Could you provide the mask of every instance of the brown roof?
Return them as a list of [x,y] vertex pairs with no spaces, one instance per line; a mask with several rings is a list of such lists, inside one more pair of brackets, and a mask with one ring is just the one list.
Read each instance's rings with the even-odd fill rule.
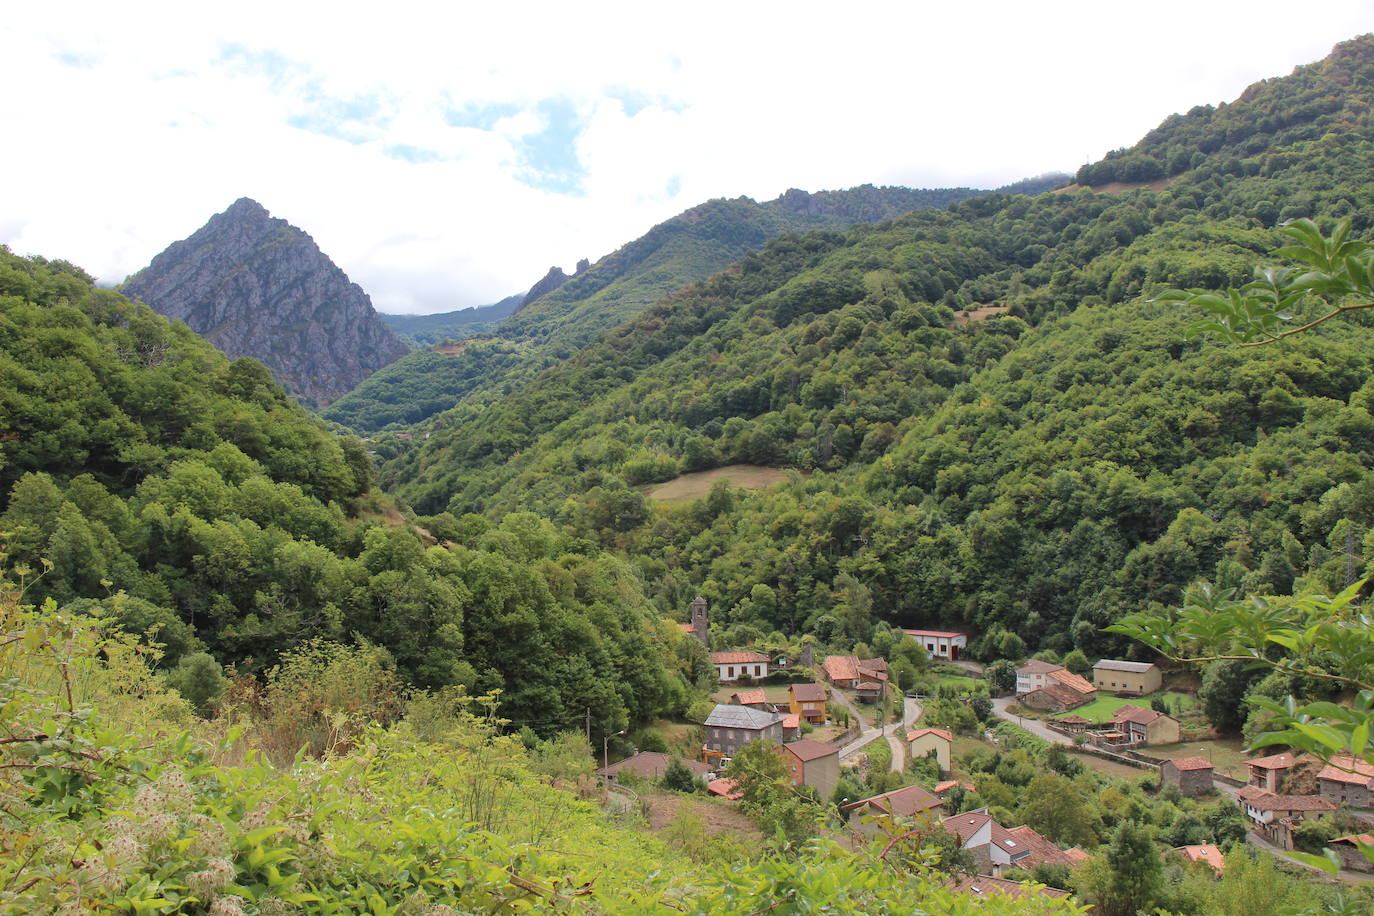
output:
[[1062,864],[1070,867],[1076,863],[1076,858],[1068,855],[1054,843],[1028,826],[1020,826],[1006,831],[1010,836],[1024,848],[1030,851],[1026,857],[1017,860],[1017,867],[1031,869],[1040,864]]
[[[633,756],[596,770],[597,775],[613,777],[623,772],[629,772],[644,778],[661,778],[672,758],[666,754],[655,752],[639,752]],[[705,763],[684,758],[681,762],[696,775],[701,776],[711,770]]]
[[800,729],[800,714],[786,713],[782,715],[782,724],[784,729]]
[[1292,767],[1294,763],[1294,759],[1292,753],[1283,753],[1261,758],[1257,758],[1246,761],[1249,766],[1264,769],[1287,769]]
[[1066,898],[1070,896],[1066,891],[1040,886],[1033,887],[1007,879],[979,875],[961,878],[951,884],[955,892],[979,896],[987,896],[991,894],[998,894],[1013,898],[1032,898],[1039,897]]
[[769,661],[767,656],[751,651],[726,651],[710,653],[710,662],[715,665],[728,664],[742,664],[765,663]]
[[823,702],[828,699],[828,691],[824,685],[817,683],[794,683],[789,686],[792,698],[799,702],[813,702],[818,701]]
[[1174,848],[1186,859],[1195,862],[1199,861],[1208,863],[1214,869],[1219,872],[1224,868],[1224,857],[1219,848],[1213,844],[1202,844],[1200,845],[1187,845]]
[[1329,762],[1318,774],[1318,780],[1328,780],[1352,785],[1369,786],[1374,783],[1374,765],[1347,755],[1336,755]]
[[738,691],[734,694],[735,703],[738,705],[749,705],[767,703],[765,690],[760,689],[750,689]]
[[868,681],[857,683],[855,689],[861,691],[877,691],[882,689],[882,684],[878,682]]
[[961,840],[966,843],[984,826],[993,821],[991,815],[984,812],[970,812],[944,818],[942,823],[947,830],[960,836]]
[[856,667],[860,674],[886,680],[888,670],[888,666],[884,658],[873,658],[871,659],[856,659]]
[[1351,845],[1374,846],[1374,835],[1366,833],[1364,834],[1352,835],[1336,838],[1329,842],[1332,844],[1339,843],[1343,843]]
[[857,663],[857,657],[832,655],[825,658],[822,667],[827,677],[833,682],[844,680],[854,680],[858,678]]
[[911,816],[921,812],[938,808],[942,803],[940,799],[918,785],[914,785],[843,805],[843,810],[848,811],[867,804],[894,816]]
[[1064,666],[1037,659],[1031,659],[1016,669],[1016,674],[1022,675],[1047,674],[1051,672],[1063,669]]
[[1075,714],[1071,714],[1065,716],[1059,717],[1056,721],[1067,724],[1093,724],[1087,719]]
[[838,754],[839,749],[833,745],[809,739],[803,739],[782,745],[782,747],[804,763]]
[[1142,725],[1148,725],[1165,715],[1157,711],[1128,704],[1118,708],[1112,719],[1113,723],[1130,722]]
[[1084,678],[1066,669],[1062,669],[1048,672],[1048,677],[1053,679],[1067,687],[1085,695],[1090,695],[1096,692],[1094,685]]
[[953,735],[947,730],[935,728],[922,728],[908,732],[907,737],[908,742],[913,741],[928,734],[933,734],[949,742],[954,740]]
[[682,631],[686,633],[693,634],[697,632],[695,625],[691,623],[679,623],[679,626]]
[[707,784],[707,789],[709,793],[721,796],[731,800],[737,800],[743,797],[743,792],[737,789],[734,781],[727,778],[719,778],[712,781]]
[[1043,693],[1052,697],[1061,704],[1068,708],[1084,705],[1090,700],[1087,696],[1062,684],[1052,682],[1042,687],[1025,694],[1026,698],[1036,693]]
[[[1311,795],[1276,795],[1258,787],[1248,786],[1236,794],[1254,808],[1263,811],[1333,811],[1338,809],[1336,804],[1319,796]],[[1246,792],[1247,788],[1257,790],[1253,792]]]
[[1214,769],[1213,763],[1201,757],[1184,757],[1166,761],[1164,762],[1172,763],[1175,768],[1181,771],[1207,770]]

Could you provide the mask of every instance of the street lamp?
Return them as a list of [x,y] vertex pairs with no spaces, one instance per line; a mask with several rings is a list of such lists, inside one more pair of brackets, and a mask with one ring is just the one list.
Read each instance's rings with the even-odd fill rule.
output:
[[610,735],[603,736],[603,771],[608,768],[608,743],[610,737],[616,737],[624,735],[626,731],[622,730]]

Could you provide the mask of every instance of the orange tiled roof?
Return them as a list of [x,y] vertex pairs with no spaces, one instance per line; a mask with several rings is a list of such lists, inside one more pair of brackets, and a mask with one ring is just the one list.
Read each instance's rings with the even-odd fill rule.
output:
[[1187,845],[1174,848],[1185,858],[1194,862],[1200,861],[1208,863],[1215,870],[1219,872],[1224,868],[1224,857],[1219,848],[1213,844],[1201,844],[1199,845]]
[[1287,769],[1293,767],[1294,759],[1292,753],[1283,753],[1261,758],[1256,758],[1245,762],[1251,767],[1257,767],[1263,769]]
[[1318,774],[1318,780],[1329,780],[1346,784],[1368,786],[1374,783],[1374,765],[1347,755],[1336,755],[1329,762]]
[[762,689],[748,689],[737,691],[735,694],[737,705],[749,705],[766,703],[766,692]]
[[767,656],[751,651],[726,651],[710,653],[710,661],[715,665],[728,664],[742,664],[765,663],[769,661]]
[[1184,757],[1171,760],[1172,764],[1179,770],[1184,771],[1190,771],[1208,769],[1214,769],[1213,763],[1201,757]]
[[928,734],[933,734],[951,743],[954,739],[953,735],[947,730],[936,728],[922,728],[908,732],[907,737],[908,742],[915,740]]
[[1091,695],[1097,691],[1091,682],[1065,668],[1061,668],[1047,673],[1048,677],[1084,695]]

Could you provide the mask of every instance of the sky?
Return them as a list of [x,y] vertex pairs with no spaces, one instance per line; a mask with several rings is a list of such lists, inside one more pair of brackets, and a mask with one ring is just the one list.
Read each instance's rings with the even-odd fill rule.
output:
[[1300,9],[1289,2],[963,2],[653,2],[359,3],[72,3],[13,4],[0,21],[0,84],[6,86],[0,241],[17,253],[71,260],[113,285],[245,195],[305,231],[385,312],[428,313],[491,303],[532,286],[551,267],[598,259],[684,209],[716,196],[772,200],[790,187],[814,191],[868,184],[920,187],[993,187],[1049,171],[1068,171],[1137,140],[1169,114],[1233,99],[1249,84],[1324,57],[1335,43],[1374,29],[1374,0],[1330,0]]

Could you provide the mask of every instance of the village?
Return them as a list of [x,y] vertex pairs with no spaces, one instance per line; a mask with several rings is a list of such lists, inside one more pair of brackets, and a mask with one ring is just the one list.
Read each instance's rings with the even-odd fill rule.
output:
[[[643,785],[661,779],[674,762],[686,768],[718,804],[738,803],[743,794],[725,771],[741,749],[762,741],[781,759],[793,787],[809,787],[820,801],[833,801],[839,818],[857,844],[880,829],[938,829],[953,836],[974,867],[959,885],[970,893],[1019,891],[1004,875],[1029,873],[1041,866],[1075,867],[1089,857],[1079,846],[1058,844],[1026,824],[1002,824],[985,805],[966,810],[961,801],[977,792],[976,776],[962,770],[958,760],[971,751],[999,744],[996,731],[980,727],[968,735],[926,720],[933,696],[902,693],[887,659],[818,653],[809,643],[794,655],[737,649],[711,651],[708,603],[698,596],[680,630],[706,648],[718,687],[693,754],[678,757],[659,751],[640,751],[596,771],[610,786]],[[1166,687],[1167,672],[1157,663],[1111,659],[1098,659],[1087,678],[1060,664],[1036,658],[1016,664],[1010,690],[990,683],[995,673],[966,657],[968,634],[948,630],[902,629],[899,636],[915,643],[940,673],[943,694],[972,700],[959,692],[975,685],[991,694],[991,716],[1070,753],[1100,773],[1127,778],[1156,777],[1158,789],[1186,798],[1230,799],[1243,814],[1249,843],[1279,857],[1296,848],[1295,833],[1306,819],[1341,811],[1369,827],[1330,840],[1328,846],[1341,862],[1343,881],[1374,881],[1359,845],[1374,842],[1374,767],[1354,757],[1336,756],[1324,761],[1289,753],[1243,758],[1231,753],[1224,767],[1212,759],[1226,748],[1199,736],[1196,722],[1183,723],[1196,697]],[[853,799],[836,792],[846,774],[867,770],[882,765],[903,785]],[[1220,873],[1226,859],[1215,843],[1185,843],[1173,849],[1180,861],[1202,863]]]

